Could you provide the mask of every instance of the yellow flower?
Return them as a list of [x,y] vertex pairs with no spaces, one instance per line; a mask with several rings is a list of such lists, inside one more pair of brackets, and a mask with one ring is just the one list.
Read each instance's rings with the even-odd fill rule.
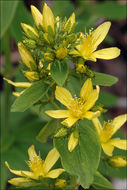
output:
[[39,28],[39,25],[43,26],[42,25],[43,21],[43,17],[39,10],[35,7],[36,6],[31,5],[31,10],[33,18],[37,27]]
[[55,32],[55,28],[54,27],[55,23],[54,16],[49,6],[48,7],[46,3],[45,2],[43,9],[43,26],[45,31],[48,32],[48,27],[50,26],[52,28],[53,32]]
[[127,166],[127,161],[126,157],[120,156],[114,156],[108,159],[108,163],[113,167],[118,168],[119,167],[123,167]]
[[127,114],[123,114],[123,115],[118,116],[111,121],[103,124],[103,127],[101,124],[98,118],[96,118],[92,119],[93,123],[96,128],[99,138],[102,148],[106,155],[107,154],[108,156],[112,156],[112,153],[114,149],[114,147],[116,147],[120,149],[126,150],[127,148],[127,140],[122,140],[118,138],[111,139],[111,138],[124,123],[126,122],[127,118]]
[[106,22],[102,24],[93,31],[90,30],[89,34],[85,33],[85,35],[82,34],[81,36],[82,40],[81,39],[82,43],[80,45],[76,46],[76,50],[75,50],[69,53],[71,54],[78,55],[82,57],[86,60],[90,60],[96,62],[97,57],[98,58],[103,59],[112,59],[118,57],[120,55],[120,51],[119,49],[115,47],[107,48],[99,50],[96,51],[97,48],[99,44],[103,41],[107,34],[110,28],[111,24],[110,22]]
[[68,118],[63,121],[62,120],[62,124],[68,127],[71,127],[77,120],[81,119],[86,118],[90,120],[95,117],[99,116],[100,112],[95,112],[89,111],[95,103],[98,98],[99,92],[99,86],[96,86],[96,89],[93,89],[91,79],[87,79],[87,81],[86,81],[81,89],[80,94],[80,98],[74,97],[76,98],[73,98],[70,92],[66,89],[62,87],[58,86],[56,87],[55,96],[58,101],[59,101],[69,109],[67,110],[49,110],[44,113],[46,113],[50,116],[56,118]]
[[[26,179],[40,180],[44,178],[57,178],[60,174],[64,172],[65,170],[61,168],[50,170],[59,158],[59,154],[57,150],[54,148],[49,152],[44,162],[40,157],[40,153],[38,156],[35,150],[34,145],[33,145],[28,149],[29,161],[27,163],[31,171],[24,171],[12,170],[7,162],[5,162],[6,165],[10,171],[11,172],[16,175],[20,176]],[[13,179],[13,185],[14,183],[14,182],[18,182],[18,178],[17,180],[14,180],[16,178],[12,179],[11,178],[11,182]]]
[[37,67],[36,63],[30,53],[21,41],[20,43],[19,41],[18,45],[18,49],[23,62],[26,66],[27,67],[31,70],[38,68]]

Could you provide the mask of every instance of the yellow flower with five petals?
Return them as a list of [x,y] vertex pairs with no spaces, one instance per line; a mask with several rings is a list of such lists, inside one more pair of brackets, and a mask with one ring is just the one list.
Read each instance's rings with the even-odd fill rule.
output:
[[96,89],[93,89],[93,85],[92,84],[91,79],[87,79],[81,89],[80,94],[80,98],[75,97],[74,99],[71,94],[66,88],[58,86],[56,87],[55,96],[58,101],[59,101],[69,109],[67,110],[49,110],[45,111],[45,113],[52,117],[57,118],[66,118],[63,122],[62,120],[62,124],[68,127],[70,127],[74,124],[80,119],[86,118],[90,120],[95,117],[99,116],[100,114],[100,112],[99,111],[95,112],[90,111],[90,110],[93,106],[98,98],[99,94],[99,86],[96,86]]
[[12,173],[16,175],[21,176],[20,178],[14,178],[8,181],[10,183],[18,186],[18,182],[19,184],[24,182],[25,184],[26,180],[26,179],[33,180],[41,180],[45,178],[53,178],[51,179],[57,178],[60,174],[64,172],[65,170],[61,168],[50,170],[59,158],[59,154],[55,147],[48,153],[48,154],[44,162],[40,157],[40,153],[38,156],[35,150],[34,145],[33,145],[28,149],[29,161],[27,163],[31,171],[20,171],[11,169],[8,163],[6,161],[5,163],[8,168]]
[[120,49],[116,48],[117,47],[105,48],[100,50],[96,50],[99,44],[103,41],[107,34],[110,28],[111,24],[111,22],[105,22],[99,26],[93,31],[90,30],[89,34],[85,33],[85,35],[83,34],[81,34],[81,44],[76,46],[74,51],[70,52],[70,54],[74,55],[78,55],[82,57],[86,60],[90,60],[96,62],[97,57],[98,58],[102,59],[106,59],[106,60],[115,58],[119,56],[120,54]]
[[112,121],[108,122],[104,122],[103,127],[101,124],[98,118],[93,118],[92,121],[97,131],[100,142],[103,150],[108,156],[112,156],[112,153],[114,149],[114,147],[116,147],[120,149],[126,150],[127,148],[127,140],[122,140],[118,138],[115,138],[111,139],[111,138],[117,131],[127,120],[127,114],[123,114],[123,115],[118,116],[113,119]]

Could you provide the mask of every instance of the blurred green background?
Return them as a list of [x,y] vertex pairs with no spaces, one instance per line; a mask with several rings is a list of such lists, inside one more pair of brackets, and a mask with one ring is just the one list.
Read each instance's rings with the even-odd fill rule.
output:
[[[10,113],[10,107],[15,98],[11,94],[14,88],[3,81],[3,76],[15,81],[26,81],[20,70],[20,65],[18,65],[18,60],[20,57],[17,50],[17,42],[22,40],[23,33],[21,29],[20,23],[23,22],[27,24],[33,25],[33,19],[30,12],[30,5],[34,4],[41,12],[44,1],[36,0],[37,1],[31,0],[1,0],[0,3],[1,15],[0,38],[1,46],[0,53],[1,63],[0,84],[1,106],[1,190],[14,189],[11,185],[7,184],[7,179],[9,179],[13,176],[6,168],[4,162],[7,161],[13,169],[27,169],[26,166],[25,160],[28,160],[27,151],[28,147],[32,144],[34,144],[37,150],[40,150],[44,159],[52,146],[52,142],[50,142],[43,144],[37,141],[36,137],[40,130],[45,124],[47,119],[46,115],[38,115],[33,108],[23,113]],[[126,70],[125,72],[126,56],[125,51],[127,43],[126,18],[126,2],[122,0],[65,0],[67,1],[60,0],[54,0],[50,1],[45,1],[51,6],[55,16],[59,15],[63,17],[65,16],[69,17],[72,13],[74,11],[76,15],[76,20],[77,24],[76,31],[84,31],[86,26],[87,32],[91,27],[95,28],[103,22],[109,20],[113,23],[109,33],[104,42],[101,46],[103,47],[118,46],[122,51],[121,56],[117,59],[108,61],[100,60],[96,63],[92,63],[88,60],[88,64],[94,70],[117,76],[119,78],[119,82],[111,88],[102,88],[103,92],[100,97],[100,102],[103,102],[105,106],[109,109],[108,116],[103,116],[107,119],[116,115],[125,113],[126,109],[124,104],[126,93]],[[126,173],[124,168],[120,169],[114,170],[108,166],[103,166],[101,162],[100,170],[106,176],[110,176],[118,178],[125,178]],[[123,136],[122,131],[119,136]]]

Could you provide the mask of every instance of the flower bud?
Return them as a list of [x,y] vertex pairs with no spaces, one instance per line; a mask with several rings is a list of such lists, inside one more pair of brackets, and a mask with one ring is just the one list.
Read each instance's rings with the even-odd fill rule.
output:
[[75,14],[73,12],[72,14],[67,21],[64,27],[64,29],[68,31],[68,33],[70,33],[75,23]]
[[74,132],[72,132],[69,138],[68,143],[68,149],[71,153],[73,151],[78,144],[79,138],[75,137]]
[[36,39],[38,36],[39,38],[39,36],[35,29],[29,25],[22,23],[21,24],[21,25],[24,31],[29,38]]
[[127,166],[127,158],[123,156],[113,156],[112,158],[111,156],[108,160],[109,165],[115,168],[122,167],[123,167]]
[[26,71],[24,75],[29,81],[33,82],[39,80],[39,73],[31,71],[27,71],[27,73]]
[[54,25],[55,25],[54,16],[49,6],[48,7],[46,3],[45,2],[43,9],[43,26],[45,31],[48,32],[48,27],[50,26],[51,27],[53,32],[55,32]]
[[44,33],[43,36],[44,40],[50,44],[50,42],[48,38],[48,33]]
[[76,72],[82,73],[86,73],[86,69],[88,67],[83,64],[76,64]]
[[29,48],[36,48],[36,42],[34,40],[30,39],[27,39],[23,40],[23,42],[25,45],[26,46]]
[[55,187],[58,188],[62,189],[66,187],[66,180],[64,179],[57,179],[55,183]]
[[35,6],[31,5],[31,10],[34,21],[38,29],[39,27],[40,24],[42,27],[43,18],[42,14],[40,12]]
[[22,42],[19,42],[18,45],[18,49],[23,62],[30,70],[36,70],[37,67],[35,62],[29,51],[27,49]]
[[13,178],[7,181],[9,182],[9,183],[13,185],[18,187],[25,188],[31,187],[38,186],[39,183],[37,183],[30,179],[21,177],[17,177],[19,178]]
[[53,61],[54,59],[54,55],[55,54],[51,53],[48,52],[44,54],[44,57],[45,61]]
[[57,133],[53,136],[57,138],[62,137],[67,135],[67,129],[65,128],[61,128],[56,132]]
[[61,48],[57,50],[56,53],[56,57],[59,59],[64,59],[67,55],[68,51],[67,48]]

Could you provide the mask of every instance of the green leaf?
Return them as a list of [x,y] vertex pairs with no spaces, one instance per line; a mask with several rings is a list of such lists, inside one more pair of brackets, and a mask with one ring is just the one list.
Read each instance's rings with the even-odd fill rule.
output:
[[70,153],[68,150],[68,137],[58,138],[54,139],[54,144],[58,151],[59,151],[64,169],[70,174],[78,176],[78,183],[84,187],[84,188],[88,188],[92,183],[94,174],[98,167],[100,158],[100,151],[101,153],[100,144],[97,135],[94,128],[92,128],[92,126],[91,122],[87,120],[84,120],[79,122],[79,135],[80,133],[79,139],[79,143],[74,150]]
[[94,72],[95,76],[92,80],[94,86],[95,85],[108,86],[113,86],[111,85],[115,84],[118,80],[119,79],[111,75],[97,72]]
[[98,3],[97,5],[94,9],[94,13],[96,13],[100,15],[100,16],[104,16],[108,19],[115,20],[122,19],[126,18],[126,5],[123,5],[115,1],[104,1],[106,2]]
[[32,16],[24,4],[24,2],[23,1],[19,1],[18,6],[16,10],[15,17],[12,22],[10,27],[12,36],[13,36],[16,42],[21,41],[22,39],[23,34],[22,33],[22,29],[20,24],[21,22],[31,25],[33,25],[33,20]]
[[38,141],[45,143],[47,142],[47,138],[55,132],[58,127],[59,123],[59,121],[55,119],[56,120],[52,119],[54,120],[50,120],[41,130],[36,138]]
[[0,1],[1,13],[1,21],[0,34],[0,38],[2,38],[5,32],[6,32],[10,25],[14,17],[15,13],[18,3],[18,2],[17,0],[15,1],[7,1],[2,0]]
[[108,190],[106,189],[110,190],[114,190],[115,189],[109,181],[103,176],[98,172],[96,172],[94,179],[94,181],[92,185],[95,189],[100,190],[98,189],[102,190],[100,189],[104,190]]
[[63,61],[57,61],[53,63],[52,63],[51,68],[50,72],[51,70],[51,75],[52,77],[56,82],[59,86],[62,86],[67,78],[69,70],[67,62],[65,60]]
[[11,111],[14,112],[23,112],[30,107],[46,94],[47,90],[48,92],[48,88],[47,85],[43,82],[45,81],[41,80],[37,82],[36,82],[30,87],[25,90],[24,93],[21,94],[15,101],[12,106]]
[[96,104],[100,103],[105,104],[103,105],[107,107],[111,107],[115,106],[118,100],[118,97],[110,93],[106,92],[100,92],[99,97],[99,98],[96,103]]

